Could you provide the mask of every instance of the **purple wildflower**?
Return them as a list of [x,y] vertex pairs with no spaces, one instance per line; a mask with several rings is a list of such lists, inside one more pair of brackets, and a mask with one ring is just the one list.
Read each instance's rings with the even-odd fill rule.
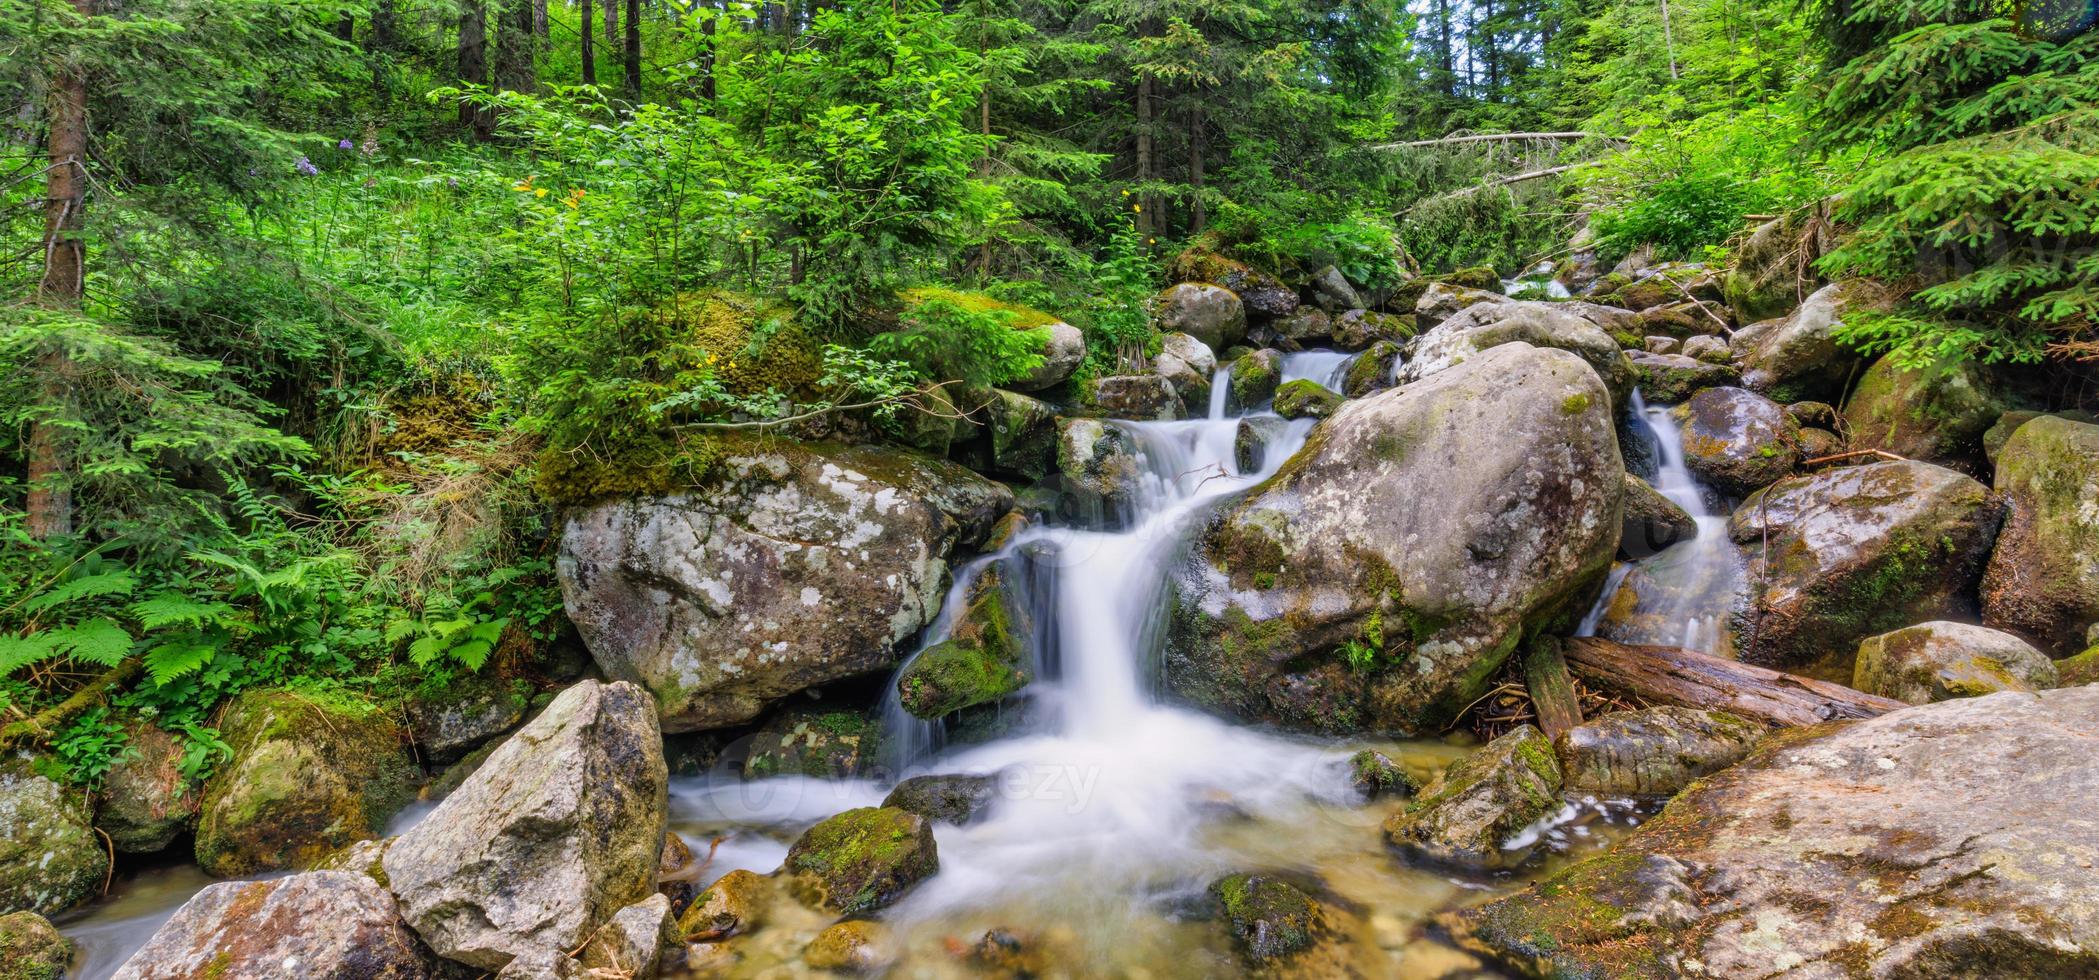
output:
[[301,174],[307,176],[315,176],[319,174],[318,168],[306,155],[300,155],[295,164],[296,170]]
[[457,189],[459,185],[459,180],[455,177],[448,177],[446,181],[448,188]]
[[347,151],[354,149],[354,144],[352,140],[345,138],[338,143],[338,150]]

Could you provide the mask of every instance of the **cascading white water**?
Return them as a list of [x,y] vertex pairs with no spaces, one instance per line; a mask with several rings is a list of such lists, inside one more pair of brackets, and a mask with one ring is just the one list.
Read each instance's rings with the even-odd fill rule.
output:
[[1680,428],[1666,407],[1648,407],[1637,390],[1632,397],[1632,413],[1652,436],[1657,457],[1656,490],[1694,518],[1696,536],[1684,542],[1631,542],[1627,550],[1662,549],[1612,571],[1603,596],[1577,632],[1627,643],[1676,646],[1716,655],[1729,654],[1727,619],[1742,585],[1743,561],[1740,550],[1728,539],[1728,514],[1717,506],[1717,496],[1697,481],[1685,464]]
[[1317,350],[1285,354],[1279,384],[1285,384],[1297,380],[1312,380],[1336,392],[1343,390],[1349,369],[1361,355],[1327,350]]

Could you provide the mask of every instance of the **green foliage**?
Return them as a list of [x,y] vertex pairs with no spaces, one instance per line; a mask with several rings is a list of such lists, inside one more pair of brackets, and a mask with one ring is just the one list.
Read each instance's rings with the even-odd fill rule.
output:
[[923,378],[934,380],[956,379],[972,385],[994,386],[1024,377],[1041,366],[1047,339],[1046,328],[1017,329],[1017,315],[1010,310],[994,308],[971,309],[945,298],[931,297],[914,304],[903,313],[900,329],[872,337],[867,348],[874,356],[911,364]]
[[83,712],[51,744],[61,778],[78,785],[93,788],[99,786],[109,770],[129,754],[129,736],[123,726],[112,719],[108,708],[98,706]]
[[1658,120],[1630,140],[1626,149],[1583,173],[1579,192],[1594,212],[1592,224],[1600,256],[1612,262],[1643,244],[1653,246],[1658,259],[1703,259],[1707,248],[1721,246],[1747,229],[1744,215],[1782,213],[1811,203],[1827,194],[1838,179],[1831,162],[1815,163],[1805,160],[1797,150],[1804,137],[1802,120],[1783,104],[1772,103],[1744,112],[1731,109],[1670,125]]

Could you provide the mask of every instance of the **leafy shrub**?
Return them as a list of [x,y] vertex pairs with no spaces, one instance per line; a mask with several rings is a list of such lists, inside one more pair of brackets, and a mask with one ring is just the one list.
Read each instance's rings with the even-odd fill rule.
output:
[[1778,102],[1747,112],[1727,110],[1672,125],[1657,119],[1631,139],[1625,150],[1584,171],[1577,194],[1590,207],[1599,255],[1612,262],[1643,244],[1653,246],[1658,259],[1704,259],[1706,249],[1721,246],[1746,229],[1745,215],[1787,211],[1826,196],[1845,160],[1814,164],[1798,151],[1806,135],[1798,113]]
[[924,379],[938,381],[954,379],[973,385],[994,386],[1023,377],[1041,366],[1048,338],[1045,328],[1023,329],[1025,313],[987,299],[962,305],[955,300],[968,298],[922,293],[904,310],[898,330],[874,335],[866,347],[872,355],[911,364]]

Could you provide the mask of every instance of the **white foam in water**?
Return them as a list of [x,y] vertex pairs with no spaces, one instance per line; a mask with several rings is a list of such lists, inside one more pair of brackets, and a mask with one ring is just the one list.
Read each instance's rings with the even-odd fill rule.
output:
[[1297,380],[1312,380],[1336,392],[1344,389],[1347,372],[1360,355],[1328,350],[1316,350],[1285,354],[1279,384],[1285,384]]

